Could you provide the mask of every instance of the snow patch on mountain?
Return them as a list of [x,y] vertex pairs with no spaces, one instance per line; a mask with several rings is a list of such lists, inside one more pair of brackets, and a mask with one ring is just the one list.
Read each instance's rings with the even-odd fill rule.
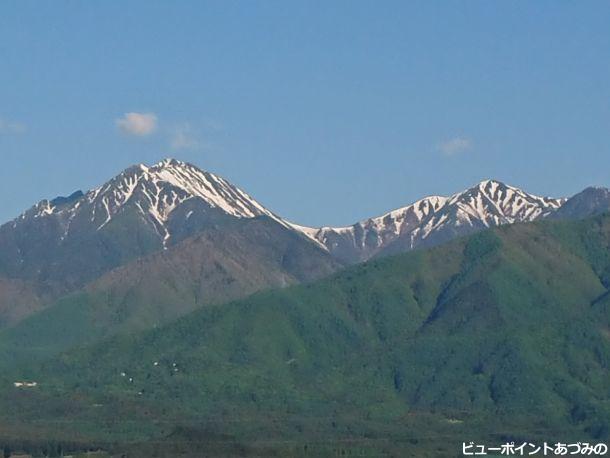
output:
[[[105,184],[86,193],[69,205],[54,205],[52,201],[44,200],[34,207],[33,216],[37,218],[53,215],[58,215],[68,222],[73,219],[75,213],[81,211],[89,211],[89,220],[97,225],[95,229],[100,230],[110,223],[115,215],[131,204],[137,208],[143,218],[154,225],[165,244],[171,235],[166,223],[174,210],[187,200],[200,199],[208,205],[236,218],[252,218],[257,216],[266,215],[285,225],[283,221],[242,190],[236,187],[220,176],[202,170],[190,164],[173,159],[166,159],[150,167],[143,164],[130,167]],[[22,217],[28,216],[28,211]]]
[[347,256],[346,252],[359,251],[358,260],[367,259],[380,249],[398,239],[406,240],[406,249],[412,249],[424,243],[429,239],[445,231],[469,233],[474,230],[505,224],[530,221],[546,216],[560,207],[566,200],[535,196],[495,180],[484,180],[475,186],[448,197],[440,196],[430,196],[417,201],[410,205],[392,211],[378,217],[366,219],[348,227],[327,227],[315,228],[292,225],[293,227],[312,239],[319,242],[332,252],[341,251]]
[[[306,237],[344,262],[356,262],[370,258],[390,245],[400,242],[401,251],[434,244],[478,230],[499,225],[530,221],[544,217],[556,211],[566,200],[536,196],[495,180],[485,180],[475,186],[448,197],[434,195],[376,217],[367,219],[350,226],[312,228],[285,221],[268,210],[249,195],[220,176],[202,170],[190,164],[173,159],[166,159],[152,166],[142,164],[130,167],[103,185],[84,194],[79,191],[70,196],[43,201],[22,215],[21,220],[30,217],[43,219],[55,216],[54,223],[61,229],[58,238],[62,241],[70,236],[73,222],[83,231],[83,220],[87,221],[91,231],[100,231],[107,227],[117,215],[123,212],[136,212],[145,225],[152,226],[165,248],[172,237],[172,231],[177,230],[183,235],[197,230],[197,216],[204,218],[215,212],[237,218],[252,218],[264,215]],[[180,229],[192,221],[195,226],[185,232]]]

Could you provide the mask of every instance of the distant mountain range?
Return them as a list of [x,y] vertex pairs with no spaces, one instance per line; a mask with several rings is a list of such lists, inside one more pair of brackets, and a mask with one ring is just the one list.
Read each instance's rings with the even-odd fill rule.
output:
[[[260,225],[291,240],[282,254],[277,255],[274,236],[253,241],[257,248],[243,241],[231,251],[245,263],[263,248],[276,254],[274,268],[283,271],[282,275],[259,275],[259,282],[246,281],[249,286],[242,289],[244,295],[255,290],[316,278],[340,267],[376,257],[432,246],[490,227],[545,218],[581,218],[610,209],[609,190],[591,187],[570,199],[539,197],[494,180],[486,180],[471,188],[448,197],[431,196],[378,217],[370,218],[347,227],[309,228],[287,221],[223,178],[190,164],[173,159],[166,159],[152,166],[138,165],[130,167],[101,186],[85,193],[78,191],[68,196],[41,201],[18,217],[0,227],[0,327],[8,326],[45,307],[61,296],[77,290],[119,267],[124,271],[136,260],[157,253],[157,259],[177,259],[173,251],[183,252],[182,243],[193,244],[192,238],[211,231],[217,234],[243,230],[251,220],[265,220]],[[227,267],[226,276],[238,284],[251,274],[242,269]],[[314,266],[304,277],[283,269],[299,263]],[[215,248],[223,250],[223,242],[219,241]],[[207,291],[206,282],[202,279],[202,288]]]
[[[392,445],[386,456],[455,456],[455,445],[469,436],[531,440],[567,440],[566,430],[576,439],[604,440],[610,433],[608,400],[610,357],[610,215],[610,190],[591,187],[568,199],[540,197],[491,179],[448,197],[431,196],[394,211],[344,227],[309,228],[285,220],[223,178],[172,158],[151,166],[134,165],[96,189],[42,201],[0,228],[0,399],[0,439],[82,437],[85,451],[94,441],[131,447],[129,456],[173,456],[177,444],[196,450],[207,441],[223,448],[232,436],[257,444],[260,437],[276,437],[277,456],[337,456],[342,450],[324,448],[326,439],[346,445],[353,436]],[[164,453],[134,445],[135,437],[169,447]],[[14,381],[36,380],[36,390],[16,389]],[[442,452],[425,437],[448,437]],[[275,456],[268,449],[255,449],[255,456]],[[242,455],[244,450],[224,450],[216,455]],[[303,436],[314,441],[302,447]]]
[[[144,265],[154,266],[145,280],[156,277],[164,280],[155,285],[158,289],[180,270],[185,274],[177,281],[193,280],[188,291],[194,291],[191,302],[203,303],[216,302],[246,295],[259,289],[282,286],[319,277],[337,269],[340,265],[324,249],[299,233],[242,191],[216,175],[202,171],[192,165],[174,160],[165,160],[151,167],[141,165],[130,167],[103,185],[86,193],[77,192],[68,197],[42,201],[14,220],[0,227],[0,327],[14,324],[65,295],[88,285],[93,290],[97,281],[107,284],[114,278],[118,282],[139,276]],[[188,309],[167,305],[165,312],[169,317]],[[130,288],[137,288],[140,283],[136,281]]]
[[[101,442],[118,456],[200,456],[204,446],[207,456],[386,456],[457,457],[466,436],[483,443],[608,442],[610,429],[610,214],[577,221],[545,221],[496,227],[434,247],[359,264],[312,283],[258,293],[234,302],[198,308],[179,320],[153,327],[149,320],[163,309],[148,308],[157,291],[165,302],[181,308],[189,294],[189,270],[178,270],[162,290],[153,285],[163,279],[154,275],[146,282],[150,267],[163,259],[151,257],[137,276],[133,268],[116,272],[122,281],[96,285],[95,291],[74,296],[0,333],[0,361],[10,365],[0,368],[0,421],[10,437],[54,438],[55,443],[79,438],[85,448]],[[110,335],[99,330],[127,324],[119,317],[131,309],[131,320],[142,320],[150,329],[130,327],[130,334]],[[124,285],[142,282],[149,295],[116,294]],[[36,389],[11,388],[14,380],[38,381]],[[206,252],[195,250],[195,240],[181,256],[200,258]]]
[[313,239],[324,245],[336,258],[349,263],[363,261],[373,256],[408,251],[416,248],[433,246],[458,236],[462,236],[479,230],[499,225],[531,221],[548,216],[560,208],[566,199],[539,197],[494,180],[486,180],[473,187],[448,197],[438,196],[429,196],[403,208],[397,209],[378,217],[370,218],[347,227],[325,227],[317,229],[295,226]]

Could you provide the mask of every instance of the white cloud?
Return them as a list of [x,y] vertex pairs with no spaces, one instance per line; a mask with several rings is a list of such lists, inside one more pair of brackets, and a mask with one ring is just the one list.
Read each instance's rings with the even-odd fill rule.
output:
[[116,119],[116,125],[124,134],[143,137],[151,134],[156,130],[157,124],[157,116],[153,113],[142,113],[131,112],[123,114],[123,117]]
[[186,123],[176,127],[173,131],[172,136],[170,141],[170,145],[171,149],[176,150],[194,149],[199,147],[200,143],[195,136],[191,127],[190,124]]
[[0,134],[21,134],[26,131],[26,127],[24,124],[0,118]]
[[473,145],[471,140],[467,138],[463,137],[455,137],[440,143],[437,148],[441,153],[447,156],[451,156],[463,153],[471,150]]

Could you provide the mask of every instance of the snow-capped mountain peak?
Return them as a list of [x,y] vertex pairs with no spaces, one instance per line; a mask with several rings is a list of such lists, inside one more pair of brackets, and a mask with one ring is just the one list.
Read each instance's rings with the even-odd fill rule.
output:
[[[90,202],[101,197],[103,202],[113,203],[113,209],[129,201],[135,195],[149,203],[155,217],[165,220],[175,207],[186,200],[196,198],[202,199],[212,207],[220,209],[231,216],[249,218],[265,214],[271,216],[273,215],[250,196],[221,177],[212,173],[204,171],[190,164],[173,159],[166,159],[150,167],[142,164],[127,169],[114,179],[97,189],[86,194]],[[114,211],[109,207],[109,212]]]
[[430,196],[380,216],[361,221],[351,226],[338,228],[324,227],[318,229],[295,227],[309,237],[324,245],[331,253],[348,262],[365,260],[393,244],[400,244],[402,250],[414,249],[420,246],[429,246],[450,239],[456,235],[465,234],[488,227],[517,222],[531,221],[549,214],[561,206],[565,199],[556,199],[536,196],[496,180],[487,179],[472,187],[448,197],[438,196]]
[[104,228],[118,215],[128,211],[134,211],[139,214],[140,218],[152,225],[162,238],[164,245],[171,236],[168,221],[176,209],[188,203],[192,210],[183,215],[184,219],[192,217],[193,212],[209,209],[237,218],[252,218],[257,216],[266,215],[281,222],[281,220],[246,193],[218,175],[204,171],[191,164],[169,158],[150,166],[143,164],[131,166],[103,185],[84,194],[73,194],[74,198],[63,198],[42,201],[32,209],[22,215],[21,220],[31,216],[35,218],[43,218],[55,215],[60,223],[65,229],[64,237],[68,235],[73,221],[87,219],[98,231]]
[[478,184],[449,198],[447,205],[456,207],[457,220],[467,224],[481,223],[486,227],[517,222],[531,221],[539,217],[544,216],[561,206],[565,199],[558,199],[542,197],[527,193],[520,189],[495,180],[484,180]]
[[246,219],[265,215],[305,236],[340,260],[348,263],[365,260],[380,253],[403,251],[434,245],[458,236],[498,225],[530,221],[544,217],[556,211],[565,200],[537,196],[490,178],[448,197],[433,195],[373,218],[365,219],[350,226],[312,228],[286,222],[268,210],[249,195],[220,176],[202,170],[191,164],[169,158],[150,166],[141,164],[128,168],[103,185],[86,193],[77,192],[69,196],[43,201],[12,222],[13,226],[36,219],[43,225],[55,227],[57,244],[67,243],[73,233],[81,237],[83,233],[91,234],[107,230],[143,230],[146,238],[151,236],[165,247],[206,227],[222,224],[229,218]]

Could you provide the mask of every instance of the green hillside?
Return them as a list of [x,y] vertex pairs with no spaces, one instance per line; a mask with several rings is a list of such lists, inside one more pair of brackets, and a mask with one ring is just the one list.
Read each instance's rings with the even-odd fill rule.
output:
[[143,453],[152,438],[175,452],[196,457],[202,446],[237,454],[319,456],[346,453],[381,456],[458,456],[462,441],[479,440],[492,444],[505,441],[608,440],[610,422],[610,215],[576,222],[544,222],[500,227],[432,249],[361,264],[315,283],[260,293],[232,303],[199,309],[173,323],[137,335],[116,337],[90,347],[69,350],[40,368],[28,368],[23,375],[41,382],[37,390],[7,390],[1,394],[2,430],[6,437],[33,436],[66,439],[77,433],[82,440]]
[[221,228],[210,228],[167,249],[112,270],[81,290],[64,297],[54,304],[7,329],[0,329],[0,371],[14,371],[34,360],[38,361],[74,347],[92,343],[116,334],[132,333],[162,326],[199,307],[244,297],[257,291],[318,279],[338,269],[339,265],[324,251],[304,238],[267,217],[260,217],[244,221],[229,221]]

